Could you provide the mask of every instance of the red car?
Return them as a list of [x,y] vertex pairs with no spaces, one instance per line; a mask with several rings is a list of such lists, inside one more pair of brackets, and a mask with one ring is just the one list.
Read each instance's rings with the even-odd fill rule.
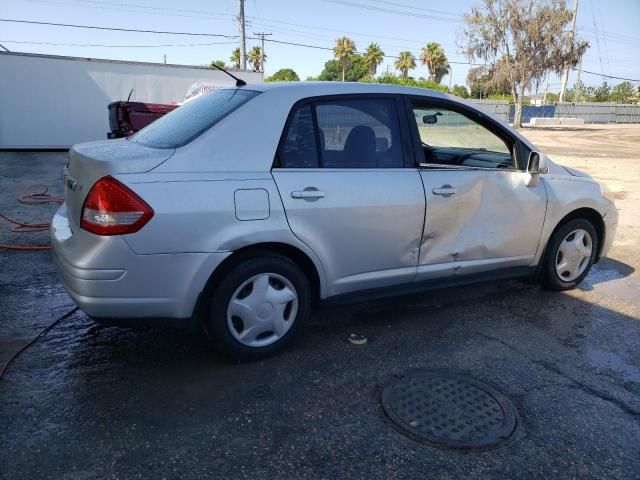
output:
[[160,104],[124,101],[117,101],[108,104],[109,118],[109,125],[111,130],[107,135],[109,139],[127,137],[133,134],[162,116],[178,107],[179,105]]

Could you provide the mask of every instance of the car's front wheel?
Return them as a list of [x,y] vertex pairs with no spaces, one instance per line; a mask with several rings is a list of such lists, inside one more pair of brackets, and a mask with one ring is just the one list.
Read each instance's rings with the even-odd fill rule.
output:
[[251,258],[243,261],[229,271],[213,292],[207,326],[216,344],[232,357],[240,359],[258,358],[272,353],[278,350],[291,340],[309,314],[311,302],[311,295],[309,282],[303,271],[288,258],[274,254]]
[[595,260],[598,249],[598,238],[597,233],[592,223],[585,219],[577,218],[569,221],[559,227],[552,235],[549,241],[542,268],[542,283],[544,287],[553,290],[566,290],[575,288],[587,275]]

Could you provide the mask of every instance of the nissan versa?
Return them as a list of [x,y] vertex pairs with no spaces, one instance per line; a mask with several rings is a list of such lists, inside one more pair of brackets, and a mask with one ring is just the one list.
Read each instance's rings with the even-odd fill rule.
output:
[[593,263],[606,254],[615,234],[618,215],[610,192],[583,173],[554,164],[519,133],[488,114],[452,96],[426,90],[386,85],[338,83],[290,83],[254,85],[219,89],[187,103],[128,138],[80,144],[71,148],[65,172],[66,201],[54,216],[51,229],[55,261],[66,289],[85,313],[97,319],[198,319],[219,346],[235,357],[255,357],[278,350],[295,335],[318,300],[385,295],[489,279],[530,276],[551,290],[572,289],[586,277]]

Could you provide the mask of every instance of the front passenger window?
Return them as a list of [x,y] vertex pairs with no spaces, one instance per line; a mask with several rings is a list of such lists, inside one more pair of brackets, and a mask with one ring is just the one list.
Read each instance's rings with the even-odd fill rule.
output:
[[413,112],[424,154],[424,163],[431,164],[481,168],[511,168],[515,166],[511,150],[504,140],[484,126],[458,112],[436,107],[423,107],[413,106]]

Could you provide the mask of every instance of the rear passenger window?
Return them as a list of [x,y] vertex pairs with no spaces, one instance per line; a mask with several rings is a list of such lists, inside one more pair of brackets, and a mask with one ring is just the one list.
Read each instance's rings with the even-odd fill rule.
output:
[[336,101],[320,102],[315,105],[319,131],[322,168],[402,168],[403,162],[399,125],[394,99],[347,99]]
[[404,164],[400,131],[395,101],[391,99],[375,98],[373,99],[352,99],[321,101],[304,105],[293,111],[279,152],[279,166],[285,168],[402,168]]
[[316,168],[319,166],[312,112],[312,107],[308,104],[297,109],[291,118],[279,156],[281,168]]

